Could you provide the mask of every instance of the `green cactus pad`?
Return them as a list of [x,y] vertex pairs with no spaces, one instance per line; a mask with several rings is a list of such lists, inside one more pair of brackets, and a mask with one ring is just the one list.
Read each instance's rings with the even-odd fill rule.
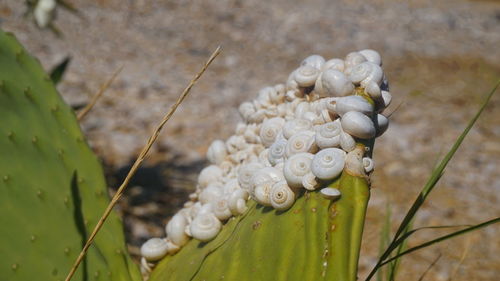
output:
[[[72,110],[64,103],[38,61],[29,55],[11,34],[0,31],[0,213],[0,246],[0,279],[8,281],[27,280],[64,280],[90,232],[109,201],[101,166],[85,141]],[[140,280],[140,274],[126,253],[122,224],[116,215],[112,214],[98,235],[73,280]]]
[[338,201],[331,201],[325,198],[318,192],[309,192],[299,198],[291,208],[284,213],[271,208],[258,205],[252,200],[245,215],[231,219],[215,239],[207,243],[191,240],[177,255],[167,257],[160,262],[152,273],[149,281],[183,280],[257,280],[261,281],[300,280],[332,280],[355,281],[362,233],[366,208],[369,196],[369,188],[366,179],[352,176],[344,172],[340,178],[329,186],[340,189],[342,196]]

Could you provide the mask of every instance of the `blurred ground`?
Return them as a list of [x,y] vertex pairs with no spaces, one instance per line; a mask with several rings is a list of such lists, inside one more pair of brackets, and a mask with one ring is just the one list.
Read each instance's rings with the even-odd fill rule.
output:
[[[360,267],[363,277],[375,262],[381,226],[387,203],[392,207],[394,226],[399,222],[438,158],[443,155],[477,109],[482,99],[500,76],[500,3],[496,1],[371,1],[367,4],[353,1],[197,1],[135,1],[111,0],[71,1],[84,14],[85,20],[60,10],[56,23],[63,33],[62,39],[36,28],[33,23],[23,18],[23,1],[1,0],[0,5],[1,28],[15,33],[22,43],[49,69],[69,54],[73,59],[59,89],[69,104],[84,103],[116,69],[123,65],[124,70],[82,125],[92,147],[102,157],[111,187],[115,187],[123,177],[153,128],[183,88],[217,45],[223,45],[223,53],[204,76],[166,128],[147,163],[139,172],[121,203],[131,250],[135,252],[142,241],[152,236],[163,236],[163,225],[187,197],[188,192],[193,189],[197,172],[206,164],[204,154],[212,139],[230,137],[239,118],[236,107],[243,101],[254,97],[260,88],[282,82],[304,57],[315,52],[328,58],[345,56],[348,52],[371,47],[382,54],[394,99],[390,112],[402,104],[392,116],[390,130],[376,142],[375,158],[377,169],[373,176],[373,188]],[[500,95],[497,94],[447,170],[437,189],[415,222],[416,226],[476,223],[500,215]],[[417,280],[435,258],[443,255],[423,280],[499,280],[500,226],[494,226],[413,254],[403,260],[399,280]],[[415,245],[440,233],[428,230],[416,236],[409,245]]]

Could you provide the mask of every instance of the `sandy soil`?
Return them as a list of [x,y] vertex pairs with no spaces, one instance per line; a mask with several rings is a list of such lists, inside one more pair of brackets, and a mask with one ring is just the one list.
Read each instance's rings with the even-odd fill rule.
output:
[[[223,46],[223,53],[205,75],[167,126],[147,163],[140,171],[121,203],[120,210],[124,216],[131,251],[136,254],[138,245],[149,237],[163,235],[164,224],[193,188],[197,173],[206,163],[204,155],[211,140],[230,137],[239,118],[236,107],[242,102],[255,96],[260,88],[282,82],[304,57],[315,52],[328,58],[345,56],[348,52],[370,47],[381,52],[394,98],[390,130],[376,142],[375,158],[377,169],[373,176],[373,189],[360,264],[363,277],[376,259],[380,231],[387,203],[391,205],[394,227],[400,221],[437,160],[446,152],[500,75],[500,4],[495,1],[371,1],[367,4],[355,1],[235,1],[135,1],[111,0],[71,1],[83,14],[84,20],[61,9],[55,22],[64,35],[60,39],[49,31],[37,29],[31,21],[22,17],[24,8],[21,1],[3,0],[0,4],[0,28],[15,33],[22,43],[49,69],[69,55],[72,61],[59,89],[69,104],[83,104],[117,68],[124,65],[124,70],[82,125],[94,150],[103,160],[111,187],[116,187],[155,125],[196,71],[218,44]],[[444,177],[415,222],[415,226],[464,224],[478,222],[500,215],[500,95],[497,94],[446,171]],[[399,280],[417,280],[435,258],[442,256],[423,280],[499,280],[500,226],[492,227],[413,254],[403,260]],[[425,230],[409,242],[413,246],[442,232]]]

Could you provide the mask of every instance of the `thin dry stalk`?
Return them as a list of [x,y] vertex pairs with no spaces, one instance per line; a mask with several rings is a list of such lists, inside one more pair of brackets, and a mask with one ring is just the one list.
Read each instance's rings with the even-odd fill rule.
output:
[[67,276],[65,281],[70,281],[93,241],[96,235],[101,228],[103,224],[122,195],[129,182],[148,153],[153,144],[158,137],[163,127],[186,97],[192,88],[215,58],[218,56],[221,50],[220,45],[212,54],[203,67],[191,81],[171,108],[156,128],[131,168],[125,179],[112,199],[95,227]]
[[119,68],[118,68],[110,78],[103,84],[101,86],[98,92],[92,98],[90,103],[88,104],[78,113],[77,118],[78,121],[81,121],[93,107],[96,103],[97,101],[108,88],[117,76],[122,70],[123,66]]

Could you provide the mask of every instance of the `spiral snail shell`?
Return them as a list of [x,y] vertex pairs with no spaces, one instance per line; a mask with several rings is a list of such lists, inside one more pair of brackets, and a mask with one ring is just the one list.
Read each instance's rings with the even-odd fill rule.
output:
[[344,63],[345,67],[344,68],[344,72],[347,74],[351,73],[350,72],[355,66],[367,61],[366,57],[364,57],[361,53],[357,52],[350,52],[345,58]]
[[275,209],[280,210],[287,210],[292,206],[295,201],[295,195],[294,191],[290,188],[285,180],[275,183],[272,187],[270,193],[270,200],[271,204]]
[[381,66],[382,64],[382,60],[380,55],[377,51],[370,49],[365,49],[358,52],[365,57],[367,61],[368,61],[377,65]]
[[320,190],[321,195],[326,198],[330,200],[334,200],[340,198],[341,194],[339,190],[336,188],[327,187]]
[[354,86],[350,79],[343,73],[337,70],[327,69],[322,73],[321,78],[321,82],[324,93],[328,96],[345,96],[350,94],[354,91]]
[[381,135],[388,129],[389,123],[389,119],[385,116],[381,114],[377,114],[377,133],[376,135],[377,137]]
[[335,109],[338,115],[342,116],[346,113],[350,111],[355,111],[360,112],[368,116],[372,115],[374,111],[373,105],[369,103],[366,99],[361,96],[347,96],[345,97],[341,97],[337,99]]
[[217,182],[223,177],[223,172],[218,166],[214,165],[210,165],[203,169],[200,173],[198,179],[198,183],[201,188],[203,188],[209,185],[210,183]]
[[285,139],[289,139],[291,137],[295,134],[299,132],[312,129],[313,126],[311,121],[304,119],[293,119],[286,122],[283,127],[283,131],[282,132]]
[[363,161],[363,166],[365,170],[366,173],[369,173],[373,171],[374,167],[374,162],[371,158],[367,157],[365,157],[361,160]]
[[312,160],[314,157],[314,155],[310,153],[299,153],[294,155],[293,155],[285,161],[285,164],[283,169],[283,173],[286,180],[289,186],[293,188],[298,188],[303,187],[302,181],[304,176],[311,172],[310,168]]
[[298,86],[301,87],[308,87],[314,85],[320,73],[320,71],[316,68],[312,66],[307,65],[303,65],[296,70],[294,76],[295,81],[296,81]]
[[224,221],[228,219],[232,216],[232,213],[229,207],[227,196],[225,196],[221,198],[217,198],[214,202],[212,208],[213,213],[220,221]]
[[327,148],[322,150],[315,154],[311,164],[311,170],[314,175],[318,178],[322,180],[330,180],[340,175],[344,167],[345,162],[346,152],[340,149],[336,148]]
[[260,137],[262,144],[266,147],[270,147],[274,142],[279,133],[281,133],[283,126],[285,123],[285,119],[284,119],[280,117],[276,117],[274,118],[268,119],[264,121],[260,130]]
[[200,241],[205,242],[209,241],[216,237],[216,235],[220,232],[222,225],[215,215],[211,213],[206,213],[202,214],[198,214],[194,219],[190,225],[190,232],[192,235],[192,237]]
[[269,195],[273,184],[280,181],[284,179],[281,171],[275,168],[271,167],[267,167],[259,170],[255,173],[252,179],[254,185],[253,192],[251,192],[252,196],[256,201],[262,205],[267,206],[271,206]]
[[344,71],[344,66],[345,68],[344,61],[344,60],[336,58],[326,61],[325,64],[323,66],[322,70],[324,71],[328,69],[331,69],[341,71],[341,72]]
[[315,134],[315,140],[318,147],[322,149],[332,147],[337,147],[340,145],[341,125],[337,119],[336,121],[330,122],[320,125]]
[[214,140],[208,149],[207,154],[207,159],[213,164],[220,164],[224,159],[227,155],[227,152],[226,147],[224,142],[220,140]]
[[241,166],[238,173],[238,181],[241,187],[242,188],[250,192],[253,187],[252,177],[257,171],[264,167],[265,166],[260,163],[256,162],[252,162]]
[[228,202],[229,208],[232,214],[236,216],[237,215],[243,214],[246,210],[247,209],[246,202],[248,198],[249,195],[247,191],[242,189],[240,189],[231,193],[229,197]]
[[325,60],[322,56],[318,55],[311,55],[306,58],[301,62],[301,66],[303,66],[305,65],[313,67],[319,70],[321,70],[325,62]]
[[277,139],[269,148],[268,155],[268,159],[272,166],[284,161],[285,154],[287,142],[287,140],[283,139]]
[[345,151],[349,152],[355,149],[356,143],[355,139],[349,134],[344,132],[341,132],[340,137],[340,147]]
[[187,224],[188,224],[187,220],[185,216],[179,213],[175,215],[174,215],[168,223],[167,222],[166,229],[166,233],[168,238],[175,244],[179,246],[183,246],[188,241],[189,237],[185,234],[184,230]]
[[313,153],[317,151],[317,145],[316,147],[315,137],[316,133],[310,130],[306,130],[297,133],[292,136],[287,142],[285,150],[285,154],[288,158],[295,154],[303,152],[309,152]]
[[375,137],[376,133],[375,127],[373,121],[367,116],[362,113],[355,111],[349,111],[343,115],[341,121],[342,129],[346,132],[353,136],[363,139],[369,139]]
[[214,184],[212,184],[203,189],[199,195],[199,201],[203,204],[214,201],[216,199],[222,196],[223,195],[223,191],[221,186]]
[[356,65],[351,71],[349,75],[350,80],[355,84],[365,85],[369,82],[372,81],[380,85],[382,82],[383,76],[383,72],[379,65],[369,62],[363,62],[363,63]]
[[166,240],[159,238],[151,238],[142,245],[140,251],[142,256],[148,261],[156,261],[164,257],[168,252],[168,246]]

